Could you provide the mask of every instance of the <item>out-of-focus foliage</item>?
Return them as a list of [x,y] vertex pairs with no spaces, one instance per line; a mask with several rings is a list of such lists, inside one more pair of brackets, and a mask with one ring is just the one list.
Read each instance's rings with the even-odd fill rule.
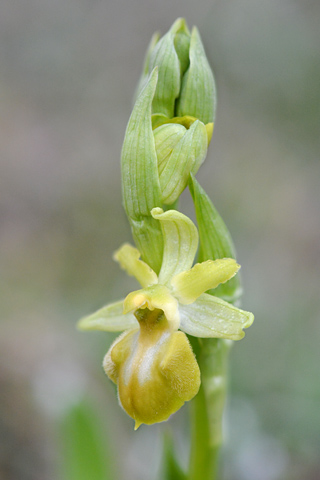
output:
[[[319,477],[320,413],[319,359],[320,179],[319,147],[320,5],[316,0],[293,0],[258,2],[251,0],[210,1],[166,0],[152,4],[146,0],[109,2],[62,0],[51,2],[3,0],[0,7],[0,87],[1,109],[0,141],[1,171],[0,180],[1,320],[0,353],[0,477],[6,480],[53,480],[58,450],[53,427],[73,400],[87,390],[100,408],[101,429],[112,429],[115,452],[124,451],[124,456],[115,455],[123,477],[141,480],[155,478],[161,449],[157,438],[164,427],[142,427],[134,436],[130,423],[118,408],[114,392],[98,367],[112,340],[112,335],[81,334],[74,329],[77,318],[107,302],[122,297],[137,286],[112,262],[112,252],[131,237],[121,205],[120,176],[120,153],[135,83],[139,79],[146,45],[155,30],[167,31],[174,19],[183,14],[190,25],[197,24],[216,78],[218,101],[215,129],[206,162],[197,176],[224,219],[234,238],[244,286],[243,308],[254,311],[256,319],[244,341],[234,346],[230,363],[230,393],[225,425],[227,462],[223,464],[225,480],[313,480]],[[189,433],[183,428],[186,409],[173,421],[182,466],[186,465]],[[192,214],[191,201],[187,213]]]
[[70,407],[62,418],[61,425],[59,433],[60,433],[61,479],[70,480],[109,480],[114,479],[114,473],[112,473],[112,458],[107,435],[102,434],[99,418],[97,414],[87,402],[82,401]]

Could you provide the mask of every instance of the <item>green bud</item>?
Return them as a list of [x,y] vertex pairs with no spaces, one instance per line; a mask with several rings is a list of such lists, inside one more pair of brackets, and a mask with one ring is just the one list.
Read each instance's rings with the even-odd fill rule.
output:
[[216,104],[216,92],[213,74],[207,59],[201,40],[200,35],[196,27],[193,27],[192,31],[189,54],[190,60],[190,65],[182,80],[181,88],[179,97],[177,101],[176,115],[179,116],[189,115],[197,118],[206,124],[214,121]]
[[159,40],[154,36],[147,53],[142,76],[140,80],[140,88],[146,78],[147,70],[150,74],[156,65],[159,70],[159,78],[152,106],[152,114],[161,115],[169,118],[190,116],[200,120],[205,124],[213,122],[215,114],[216,100],[216,93],[213,75],[204,50],[198,30],[194,27],[191,35],[184,19],[178,18],[167,33]]
[[[154,113],[161,113],[170,118],[175,116],[175,103],[176,99],[179,95],[181,79],[180,64],[179,58],[175,46],[175,35],[181,30],[185,30],[186,35],[188,33],[187,28],[183,19],[177,19],[169,31],[157,43],[152,52],[150,57],[149,72],[156,66],[158,66],[159,72],[159,76],[158,83],[153,101],[152,109]],[[185,58],[181,48],[180,50],[180,56]],[[182,41],[178,44],[182,46]]]
[[190,173],[196,174],[206,156],[208,145],[208,139],[206,126],[197,119],[188,130],[180,124],[165,124],[155,129],[154,132],[155,143],[158,161],[158,168],[160,185],[162,197],[162,202],[169,205],[175,202],[184,190],[188,183]]

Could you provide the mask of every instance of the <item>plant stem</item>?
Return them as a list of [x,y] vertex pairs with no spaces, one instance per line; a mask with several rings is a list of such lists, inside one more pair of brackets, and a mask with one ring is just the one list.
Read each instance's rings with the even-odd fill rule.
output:
[[222,440],[222,417],[224,408],[226,393],[226,381],[228,353],[231,342],[221,339],[198,339],[197,344],[193,341],[193,346],[200,368],[202,377],[200,391],[191,403],[191,452],[190,457],[189,480],[217,480],[218,455]]

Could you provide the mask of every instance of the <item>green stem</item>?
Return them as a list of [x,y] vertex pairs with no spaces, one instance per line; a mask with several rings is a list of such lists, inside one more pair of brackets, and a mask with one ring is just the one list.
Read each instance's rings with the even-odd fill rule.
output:
[[190,457],[189,480],[217,480],[218,455],[220,447],[222,443],[222,417],[224,408],[226,392],[226,384],[227,362],[230,342],[220,339],[198,339],[198,342],[193,341],[193,346],[200,368],[202,377],[200,391],[191,403],[191,452]]

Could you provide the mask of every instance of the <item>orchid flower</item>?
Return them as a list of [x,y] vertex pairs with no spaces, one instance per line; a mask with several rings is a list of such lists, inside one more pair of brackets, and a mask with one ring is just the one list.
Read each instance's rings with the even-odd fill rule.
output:
[[153,208],[151,214],[154,219],[160,222],[164,246],[161,269],[158,276],[140,257],[140,252],[133,246],[125,244],[115,253],[114,258],[127,273],[137,279],[142,288],[132,292],[123,300],[108,305],[79,321],[79,328],[85,330],[124,331],[113,343],[103,361],[104,370],[110,379],[117,384],[119,401],[124,410],[135,420],[135,429],[142,423],[151,424],[166,420],[186,402],[190,400],[197,394],[200,384],[200,371],[186,334],[202,338],[209,337],[239,340],[244,336],[243,328],[249,327],[253,321],[253,315],[205,292],[227,281],[235,275],[240,267],[234,259],[228,258],[207,261],[193,265],[198,246],[198,230],[190,219],[178,211],[170,210],[165,212],[160,208]]

